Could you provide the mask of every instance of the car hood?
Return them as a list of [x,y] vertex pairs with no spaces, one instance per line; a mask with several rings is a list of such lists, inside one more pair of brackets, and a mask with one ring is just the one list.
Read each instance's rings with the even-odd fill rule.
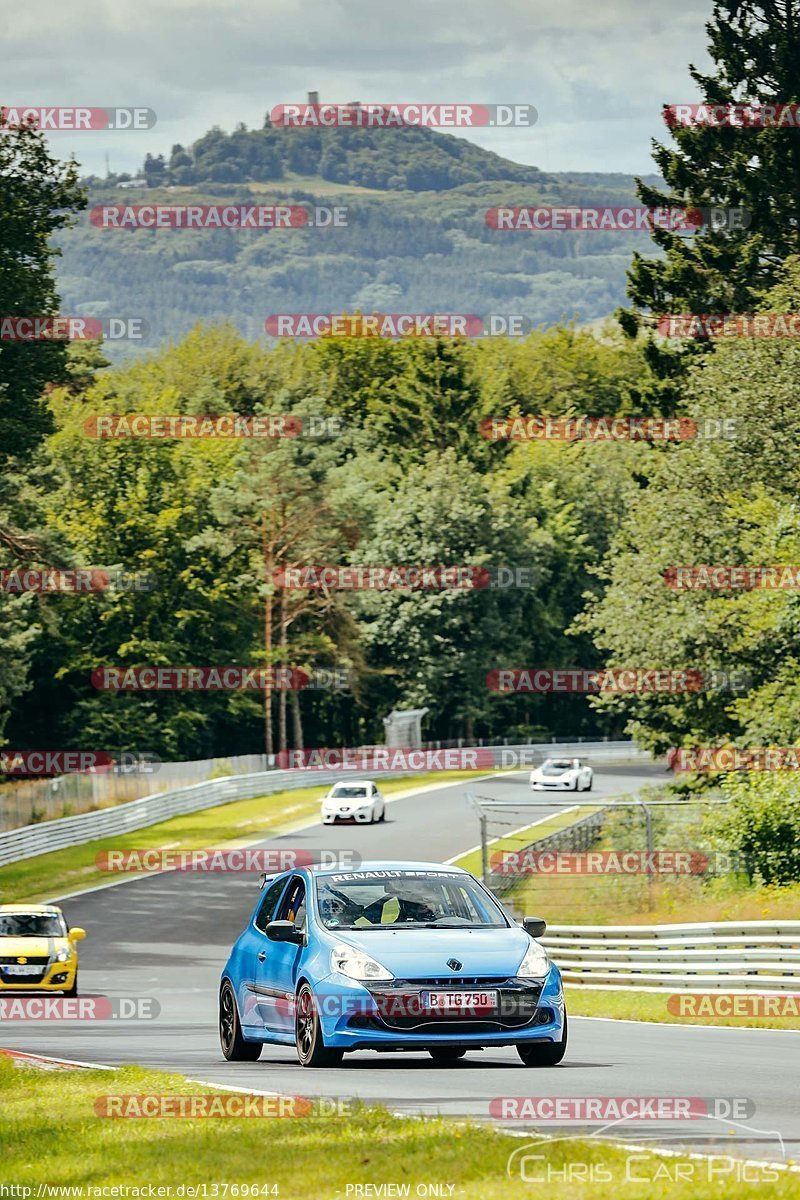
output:
[[[504,928],[414,930],[408,929],[368,931],[361,935],[352,930],[342,931],[341,942],[354,946],[373,957],[397,978],[417,978],[449,976],[514,975],[532,939],[521,927]],[[457,958],[462,965],[458,970],[447,966],[449,958]],[[334,931],[328,931],[329,935],[336,936]]]
[[61,938],[0,936],[0,957],[38,957],[47,956],[67,943],[66,939]]
[[555,780],[563,777],[567,775],[576,774],[579,768],[570,767],[556,773],[550,772],[545,773],[541,768],[536,769],[531,773],[542,778]]

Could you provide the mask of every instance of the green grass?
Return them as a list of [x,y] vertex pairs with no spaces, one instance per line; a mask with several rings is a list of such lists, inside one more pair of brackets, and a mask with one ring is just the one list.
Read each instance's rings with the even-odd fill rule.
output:
[[[582,808],[577,810],[561,812],[506,836],[499,837],[491,841],[488,848],[489,858],[497,852],[521,850],[535,840],[546,837],[579,821],[597,810],[593,808]],[[481,873],[481,850],[477,849],[456,859],[456,865],[478,875]]]
[[800,908],[800,884],[777,886],[760,886],[736,875],[705,880],[698,876],[654,877],[650,884],[645,875],[557,875],[537,874],[524,877],[507,897],[517,908],[524,909],[534,902],[552,924],[658,924],[730,921],[796,919]]
[[[586,990],[579,985],[567,985],[567,1005],[570,1015],[578,1016],[604,1017],[639,1021],[747,1028],[762,1028],[800,1030],[800,1016],[784,1017],[703,1016],[689,1015],[681,1017],[670,1012],[666,1004],[671,993],[667,990],[648,992],[628,992],[611,989]],[[703,992],[702,984],[697,984],[697,992]]]
[[[795,919],[800,908],[800,883],[781,887],[760,885],[741,875],[686,875],[556,874],[541,873],[521,877],[506,899],[522,911],[529,911],[532,903],[554,924],[663,924],[696,922]],[[653,848],[710,851],[709,839],[713,830],[713,808],[683,806],[652,809],[654,827]],[[592,850],[644,850],[645,842],[642,814],[637,810],[611,810],[606,813],[602,833]],[[663,789],[655,789],[649,793],[656,800],[663,794]]]
[[[114,1071],[45,1071],[17,1067],[0,1058],[0,1158],[3,1182],[34,1189],[42,1182],[58,1186],[208,1186],[204,1196],[225,1198],[224,1185],[276,1185],[283,1200],[321,1200],[358,1195],[357,1185],[406,1184],[412,1197],[418,1184],[451,1184],[454,1200],[496,1200],[538,1193],[507,1173],[508,1156],[536,1138],[513,1139],[484,1126],[440,1119],[401,1119],[380,1108],[356,1108],[346,1116],[285,1118],[149,1119],[108,1119],[95,1115],[95,1101],[106,1094],[196,1095],[214,1090],[208,1086],[134,1067]],[[701,1200],[722,1194],[720,1182],[706,1182],[707,1166],[696,1161],[647,1155],[637,1148],[634,1172],[647,1183],[626,1181],[626,1161],[631,1156],[624,1149],[570,1138],[534,1148],[545,1160],[534,1165],[537,1172],[554,1170],[557,1196],[579,1200],[618,1200],[621,1191],[632,1200]],[[772,1170],[761,1179],[751,1170],[749,1183],[726,1183],[724,1194],[734,1200],[770,1200],[797,1195],[798,1175]],[[568,1166],[584,1179],[564,1186],[564,1171]],[[674,1183],[679,1162],[691,1182]]]
[[[96,868],[96,855],[104,851],[161,848],[179,849],[216,848],[261,836],[265,838],[297,827],[318,813],[320,800],[329,785],[321,784],[314,787],[278,793],[230,803],[174,818],[115,838],[101,839],[0,867],[0,903],[45,900],[55,895],[98,885],[123,876],[121,872],[111,875]],[[386,795],[435,783],[446,783],[475,778],[475,771],[455,771],[430,773],[383,780],[380,788]]]

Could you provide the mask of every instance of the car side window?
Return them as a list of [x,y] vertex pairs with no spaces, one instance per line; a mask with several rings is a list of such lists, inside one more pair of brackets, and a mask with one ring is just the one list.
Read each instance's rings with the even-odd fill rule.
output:
[[264,932],[268,923],[273,919],[273,915],[286,883],[285,878],[281,878],[268,888],[257,914],[255,924],[258,929]]
[[291,920],[299,931],[304,931],[306,923],[306,898],[304,881],[300,877],[296,877],[291,880],[276,917],[277,920]]

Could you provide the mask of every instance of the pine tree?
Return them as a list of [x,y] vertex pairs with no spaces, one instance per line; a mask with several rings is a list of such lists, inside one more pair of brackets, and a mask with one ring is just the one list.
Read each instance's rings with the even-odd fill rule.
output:
[[[671,313],[750,313],[758,310],[762,295],[775,284],[781,263],[800,249],[800,129],[790,125],[780,127],[697,125],[676,124],[667,104],[663,112],[670,128],[671,146],[654,141],[654,159],[667,186],[665,191],[637,179],[638,196],[647,207],[740,208],[750,214],[748,227],[717,232],[705,224],[695,235],[654,228],[651,238],[664,255],[656,259],[635,254],[629,274],[628,292],[634,307],[618,314],[624,330],[632,336],[641,328],[652,330],[655,316]],[[793,0],[744,4],[741,0],[716,0],[711,20],[706,25],[715,70],[707,75],[690,65],[690,73],[707,105],[784,105],[800,102],[800,4]],[[656,375],[664,407],[675,403],[678,384],[689,357],[708,346],[703,339],[672,345],[649,338],[647,357]]]
[[[54,259],[62,253],[50,241],[53,234],[71,224],[71,214],[86,206],[86,195],[78,183],[77,162],[62,163],[50,155],[44,134],[29,124],[16,125],[8,123],[5,110],[0,109],[0,316],[5,317],[49,317],[57,314],[59,304],[54,275]],[[30,341],[0,341],[0,465],[5,465],[11,457],[29,455],[53,425],[43,394],[47,385],[67,380],[67,343],[51,339]]]

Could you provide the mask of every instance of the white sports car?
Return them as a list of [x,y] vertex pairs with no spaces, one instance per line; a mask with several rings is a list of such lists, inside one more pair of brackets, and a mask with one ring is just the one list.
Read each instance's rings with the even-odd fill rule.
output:
[[324,824],[331,824],[339,820],[347,820],[359,823],[372,823],[385,820],[385,801],[376,784],[371,781],[348,781],[334,784],[322,801],[322,819]]
[[548,759],[540,766],[534,769],[530,775],[530,785],[533,790],[557,790],[586,791],[592,790],[593,776],[593,768],[577,759],[554,759]]

